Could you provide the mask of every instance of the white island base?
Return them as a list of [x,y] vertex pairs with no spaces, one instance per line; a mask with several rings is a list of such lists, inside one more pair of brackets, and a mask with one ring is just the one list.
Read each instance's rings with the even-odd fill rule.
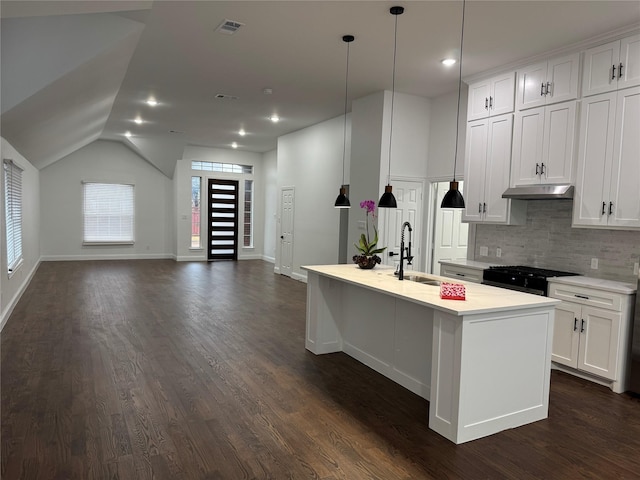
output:
[[454,443],[459,444],[546,418],[548,414],[551,351],[555,300],[483,285],[465,283],[467,300],[461,301],[439,299],[439,287],[398,280],[389,269],[361,270],[352,265],[302,267],[308,271],[306,334],[305,347],[316,355],[342,351],[429,401],[429,427]]

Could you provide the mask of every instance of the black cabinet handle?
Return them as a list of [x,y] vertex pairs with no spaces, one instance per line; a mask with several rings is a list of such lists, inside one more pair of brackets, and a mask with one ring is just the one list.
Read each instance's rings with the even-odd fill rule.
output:
[[540,174],[543,175],[545,174],[545,167],[544,163],[541,163],[541,169]]
[[481,213],[482,213],[482,203],[479,203],[479,208],[478,212]]
[[611,215],[612,214],[613,202],[610,202],[609,204],[608,215]]
[[535,174],[538,175],[540,174],[539,169],[539,165],[540,164],[536,163],[536,167]]
[[485,97],[485,109],[489,110],[488,109],[488,99],[489,98]]
[[581,327],[580,331],[582,334],[585,330],[584,328],[585,322],[582,318],[581,323]]
[[545,95],[545,96],[550,94],[551,92],[551,82],[547,82],[546,86]]
[[606,202],[603,202],[602,207],[602,211],[601,215],[603,215],[607,212],[605,210],[606,208]]
[[614,64],[612,67],[612,75],[611,79],[613,80],[615,79],[615,75],[616,67]]
[[544,90],[545,84],[543,83],[541,83],[541,88],[540,95],[543,96],[545,95],[545,91]]
[[574,318],[574,325],[573,330],[576,331],[577,331],[577,324],[578,320],[575,316]]
[[491,95],[489,98],[489,108],[493,108],[493,98]]
[[483,203],[483,213],[486,213],[486,203]]
[[284,236],[282,235],[279,237],[282,239],[284,239]]
[[576,294],[574,294],[574,297],[588,300],[591,298],[588,296]]
[[618,78],[621,79],[623,74],[622,71],[623,73],[623,65],[621,62],[619,65]]

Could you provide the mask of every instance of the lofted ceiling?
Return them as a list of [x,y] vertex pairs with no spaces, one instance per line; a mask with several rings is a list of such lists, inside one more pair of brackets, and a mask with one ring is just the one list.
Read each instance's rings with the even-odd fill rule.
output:
[[[227,148],[236,141],[240,150],[262,153],[276,148],[278,137],[344,113],[346,45],[340,40],[345,33],[357,37],[350,45],[349,100],[391,88],[395,18],[388,12],[391,5],[404,5],[405,13],[398,17],[396,91],[432,98],[457,88],[458,69],[442,67],[440,59],[459,56],[462,1],[103,1],[1,1],[2,29],[1,135],[40,169],[97,139],[121,141],[171,178],[186,145]],[[636,1],[466,1],[463,77],[469,76],[551,52],[618,29],[640,26],[640,3]],[[232,36],[215,30],[225,19],[245,24]],[[144,102],[152,95],[159,103],[153,108]],[[282,120],[276,124],[267,118],[276,112]],[[247,136],[236,133],[242,128]]]

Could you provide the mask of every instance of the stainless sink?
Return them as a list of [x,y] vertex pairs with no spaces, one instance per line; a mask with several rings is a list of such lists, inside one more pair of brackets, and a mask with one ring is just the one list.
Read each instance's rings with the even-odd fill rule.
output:
[[405,275],[404,280],[412,281],[417,283],[434,286],[439,286],[441,285],[441,281],[431,278],[425,276],[417,275]]

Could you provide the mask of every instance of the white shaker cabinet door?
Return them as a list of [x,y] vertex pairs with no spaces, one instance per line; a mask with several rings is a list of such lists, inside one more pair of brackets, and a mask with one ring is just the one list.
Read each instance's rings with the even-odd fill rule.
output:
[[611,172],[610,164],[613,153],[616,103],[616,93],[613,92],[583,99],[581,111],[580,134],[580,141],[578,149],[578,164],[576,180],[576,190],[574,198],[573,224],[583,226],[607,226],[607,214],[609,191]]
[[547,105],[566,101],[576,99],[578,95],[579,57],[581,56],[577,53],[549,61],[547,71],[547,84],[545,84],[545,96]]
[[640,85],[640,34],[638,34],[621,40],[620,51],[620,62],[623,66],[622,72],[618,72],[619,76],[618,83],[618,89],[626,88]]
[[464,185],[465,207],[463,215],[463,221],[474,222],[479,222],[483,219],[485,174],[487,159],[487,144],[489,123],[488,119],[472,121],[468,123],[467,128],[465,151],[465,181]]
[[546,101],[545,94],[547,70],[547,62],[543,62],[532,65],[523,68],[518,71],[518,79],[516,105],[517,109],[525,109],[545,105]]
[[545,115],[545,107],[539,107],[521,111],[516,113],[514,122],[513,145],[513,153],[512,178],[511,182],[512,186],[539,184],[541,165],[543,158],[544,123]]
[[[612,91],[618,89],[616,76],[619,60],[620,41],[615,41],[589,49],[585,52],[583,72],[582,91],[583,96],[598,94]],[[616,72],[612,71],[615,66]]]
[[551,184],[572,183],[574,179],[575,153],[574,149],[575,145],[576,100],[547,106],[545,110],[544,131],[544,138],[542,146],[542,165],[540,169],[541,183]]
[[615,136],[614,144],[609,202],[610,212],[608,222],[609,226],[640,228],[640,87],[636,87],[619,91],[617,95]]
[[509,188],[513,121],[513,114],[489,118],[488,152],[485,179],[485,196],[486,210],[484,220],[488,222],[505,223],[507,219],[509,204],[509,200],[502,198],[504,191]]
[[582,305],[567,302],[563,302],[556,306],[555,313],[554,328],[552,350],[552,361],[575,368],[577,368],[578,360],[578,352],[580,336],[581,316]]
[[617,362],[619,347],[621,313],[584,306],[582,310],[582,315],[580,328],[581,336],[578,360],[578,368],[584,371],[613,380],[616,376],[618,367]]
[[509,73],[496,77],[492,81],[492,94],[490,97],[490,111],[491,117],[513,112],[515,103],[515,72],[509,72]]

